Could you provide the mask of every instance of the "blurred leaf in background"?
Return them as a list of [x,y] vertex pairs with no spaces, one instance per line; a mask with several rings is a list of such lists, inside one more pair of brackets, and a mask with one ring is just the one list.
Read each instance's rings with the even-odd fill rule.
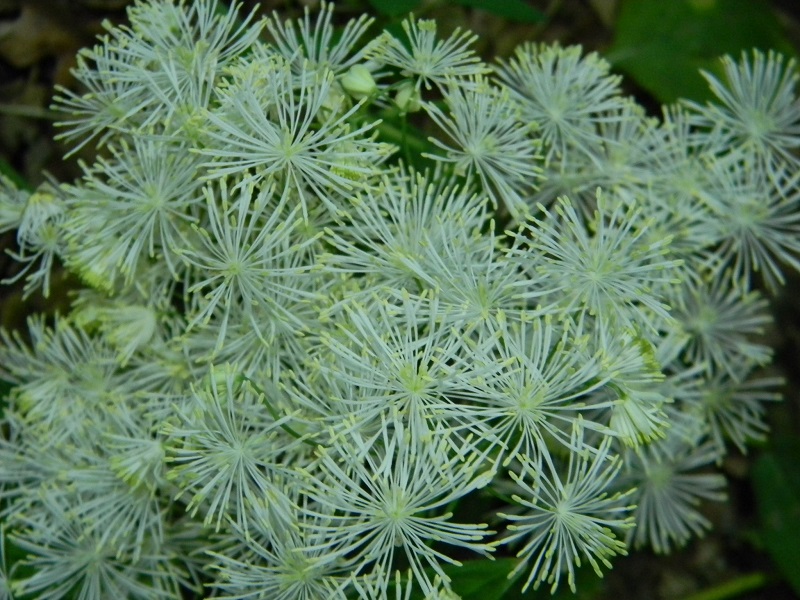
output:
[[[544,14],[534,8],[525,0],[451,0],[442,4],[446,5],[459,5],[463,7],[478,9],[512,22],[533,24],[541,22],[545,18]],[[423,0],[369,0],[370,4],[379,14],[390,17],[399,17],[416,10],[421,6]]]
[[605,56],[616,68],[628,74],[660,102],[669,103],[683,97],[701,101],[710,98],[711,94],[705,81],[699,73],[699,68],[720,74],[719,57],[728,53],[737,59],[742,51],[754,47],[766,50],[772,48],[789,55],[795,54],[793,48],[784,35],[781,26],[768,0],[622,0],[613,42]]
[[800,460],[800,440],[794,437],[780,437],[772,440],[770,449],[761,454],[753,466],[752,476],[757,500],[761,529],[759,537],[787,581],[800,596],[800,569],[797,564],[800,559]]

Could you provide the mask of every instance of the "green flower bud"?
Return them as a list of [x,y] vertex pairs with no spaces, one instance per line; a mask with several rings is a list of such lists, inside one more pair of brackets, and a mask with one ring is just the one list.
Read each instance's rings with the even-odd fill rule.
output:
[[395,96],[395,103],[401,111],[406,113],[419,111],[421,107],[421,96],[419,91],[411,81],[405,82],[399,87]]
[[373,94],[377,91],[377,85],[370,71],[363,65],[353,65],[343,77],[341,81],[341,85],[350,95],[357,99],[365,98]]

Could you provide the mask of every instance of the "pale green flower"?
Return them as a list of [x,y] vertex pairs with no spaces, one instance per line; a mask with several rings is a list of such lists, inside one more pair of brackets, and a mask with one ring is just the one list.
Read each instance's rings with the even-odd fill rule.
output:
[[312,18],[310,8],[306,5],[302,19],[288,20],[282,23],[278,14],[274,13],[265,24],[274,41],[275,51],[292,64],[298,74],[307,68],[320,71],[331,70],[337,77],[343,75],[354,66],[363,62],[368,45],[358,47],[358,43],[375,20],[366,14],[359,15],[358,19],[350,20],[341,28],[335,29],[332,23],[334,4],[323,1]]
[[484,74],[489,70],[470,47],[478,37],[468,32],[457,29],[446,39],[437,39],[437,23],[433,20],[407,18],[401,24],[407,40],[400,40],[388,32],[383,34],[370,49],[368,57],[382,64],[398,68],[404,77],[414,78],[417,90],[422,86],[429,90],[433,83],[442,90],[446,90],[450,80],[457,78],[467,81],[469,77]]
[[[390,151],[388,147],[373,140],[373,130],[377,122],[369,121],[355,127],[351,122],[360,105],[341,111],[341,101],[331,109],[328,104],[334,81],[333,71],[315,70],[307,64],[297,73],[282,58],[266,56],[259,60],[247,63],[220,92],[220,108],[207,113],[206,144],[199,151],[209,159],[205,166],[212,177],[235,175],[251,169],[252,176],[264,185],[274,180],[282,194],[296,196],[306,218],[312,207],[321,202],[335,214],[340,210],[337,196],[349,196],[353,190],[365,188]],[[262,88],[250,86],[251,70],[256,70]]]
[[[49,183],[44,183],[32,193],[24,195],[25,204],[17,226],[17,238],[18,250],[7,250],[8,254],[24,266],[12,277],[2,280],[1,283],[12,283],[26,276],[26,283],[24,289],[25,299],[40,287],[45,297],[49,296],[51,277],[56,260],[64,256],[66,244],[63,225],[67,211],[63,193]],[[17,202],[24,197],[18,196]]]
[[285,523],[276,521],[269,508],[261,504],[254,507],[248,535],[240,531],[245,552],[240,554],[228,548],[209,552],[214,561],[210,567],[216,574],[216,580],[209,585],[219,591],[213,597],[234,600],[346,600],[344,588],[352,571],[350,563],[341,555],[333,553],[327,543],[328,535],[323,528],[330,522],[326,518],[312,515],[307,507],[289,509],[294,511]]
[[769,428],[766,421],[766,404],[782,399],[778,391],[785,381],[778,377],[754,377],[752,371],[740,372],[735,379],[726,372],[722,371],[709,378],[694,396],[685,398],[687,405],[686,411],[691,415],[704,421],[709,427],[711,439],[720,452],[725,453],[726,440],[734,443],[740,451],[745,453],[747,444],[753,441],[764,440]]
[[748,291],[734,284],[731,272],[712,271],[700,273],[698,278],[687,279],[679,291],[681,295],[672,313],[688,336],[683,351],[683,355],[688,364],[703,365],[710,375],[722,370],[735,379],[745,375],[755,363],[761,365],[768,363],[771,357],[771,349],[755,340],[771,321],[767,308],[767,301],[756,291]]
[[180,251],[181,258],[196,274],[188,290],[188,329],[205,325],[213,318],[220,321],[215,351],[220,349],[232,314],[241,314],[256,332],[260,331],[256,308],[260,306],[269,311],[275,308],[270,297],[274,291],[295,301],[314,295],[298,284],[295,289],[279,279],[283,274],[301,278],[312,267],[303,264],[304,248],[315,242],[313,238],[295,244],[291,232],[300,225],[299,208],[287,209],[287,196],[275,192],[273,187],[259,188],[251,178],[230,184],[224,179],[208,183],[203,191],[206,202],[208,222],[197,228],[197,243]]
[[532,125],[526,125],[515,106],[511,103],[508,90],[495,88],[482,78],[475,78],[469,90],[452,83],[447,88],[445,99],[449,115],[443,112],[432,103],[425,106],[427,112],[449,139],[453,140],[455,147],[444,143],[435,137],[429,138],[432,143],[445,152],[444,156],[437,154],[425,154],[430,158],[451,163],[458,174],[477,178],[482,187],[482,192],[490,196],[495,206],[500,206],[518,218],[528,211],[526,195],[536,186],[538,173],[536,164],[538,147],[532,135]]
[[133,558],[125,547],[101,541],[99,531],[87,527],[85,522],[72,512],[73,506],[62,493],[49,490],[42,493],[39,507],[20,516],[21,529],[11,537],[13,543],[29,555],[20,564],[28,568],[29,575],[13,581],[12,590],[19,595],[37,594],[38,599],[56,600],[73,591],[82,600],[104,600],[108,598],[126,598],[148,600],[156,598],[173,599],[178,596],[181,583],[186,581],[184,573],[155,547],[143,551],[138,558]]
[[473,551],[488,556],[493,547],[483,541],[491,533],[485,524],[455,523],[447,509],[450,503],[488,484],[494,473],[475,443],[454,445],[447,429],[434,425],[429,435],[405,426],[395,411],[391,411],[378,433],[367,437],[355,430],[333,438],[328,448],[320,449],[320,462],[315,475],[305,483],[306,491],[317,507],[309,507],[311,513],[326,517],[328,522],[315,524],[313,530],[325,533],[325,546],[333,553],[350,557],[356,575],[368,569],[391,574],[396,554],[402,553],[410,565],[417,585],[427,594],[434,590],[433,572],[446,582],[450,580],[442,568],[442,563],[461,565],[459,561],[430,545],[432,541]]
[[706,192],[703,198],[713,214],[713,225],[718,247],[704,251],[706,262],[713,268],[721,270],[730,266],[735,278],[748,288],[752,278],[760,276],[769,291],[774,293],[785,280],[783,273],[784,266],[800,270],[800,214],[797,209],[800,204],[799,176],[795,169],[784,167],[776,168],[770,173],[750,167],[743,156],[733,156],[732,158],[710,159],[706,165],[714,186]]
[[602,374],[598,357],[590,357],[587,339],[568,322],[556,323],[550,315],[544,317],[523,317],[519,323],[504,324],[500,329],[496,348],[478,361],[489,359],[497,369],[483,378],[466,395],[474,406],[475,418],[486,421],[486,426],[503,446],[504,465],[522,457],[541,468],[550,460],[551,451],[556,452],[554,441],[571,453],[582,450],[572,445],[574,441],[568,432],[579,415],[590,408],[586,402],[589,394],[604,385],[609,377]]
[[610,568],[612,556],[627,554],[626,545],[616,534],[632,527],[634,523],[629,513],[633,507],[626,505],[633,490],[622,493],[612,493],[612,488],[622,464],[618,457],[609,453],[611,438],[604,438],[597,449],[585,444],[582,424],[577,420],[572,429],[572,446],[575,450],[570,452],[566,474],[551,461],[547,461],[544,469],[523,458],[519,472],[510,471],[509,475],[519,487],[519,492],[513,496],[519,512],[499,515],[512,522],[509,526],[510,535],[500,540],[501,544],[524,543],[517,554],[522,560],[509,577],[524,569],[531,568],[523,590],[532,585],[535,590],[543,583],[549,584],[552,593],[557,589],[565,573],[570,590],[575,591],[575,568],[587,560],[598,576],[602,576],[601,565]]
[[637,505],[634,515],[636,527],[629,532],[628,538],[638,547],[646,544],[651,546],[656,553],[668,553],[673,546],[683,546],[693,535],[700,536],[711,524],[698,508],[702,500],[721,501],[725,499],[725,479],[721,474],[710,472],[709,468],[720,460],[721,452],[715,443],[699,438],[684,440],[670,434],[667,439],[657,442],[640,450],[626,452],[626,479],[629,484],[637,487],[632,499]]
[[231,520],[247,535],[250,508],[277,491],[272,480],[288,470],[289,465],[283,465],[283,458],[297,440],[283,430],[293,415],[273,415],[268,406],[272,400],[257,392],[251,384],[239,376],[235,367],[227,366],[222,368],[211,368],[205,381],[193,387],[191,396],[176,406],[176,415],[161,428],[166,439],[168,469],[165,477],[179,487],[178,497],[190,495],[187,511],[193,516],[200,510],[206,525],[213,525],[217,531]]
[[728,55],[721,59],[725,75],[724,81],[707,72],[702,72],[717,100],[704,106],[690,102],[686,103],[694,112],[694,122],[701,127],[712,130],[712,135],[720,135],[719,146],[728,149],[733,153],[751,154],[764,166],[769,168],[786,161],[796,169],[798,163],[797,150],[800,145],[800,101],[796,90],[798,79],[797,64],[794,59],[787,59],[773,51],[766,53],[754,49],[751,57],[744,51],[738,61]]
[[[67,210],[64,228],[68,247],[65,259],[79,272],[92,272],[92,276],[111,282],[122,272],[126,284],[130,285],[138,275],[141,262],[158,260],[164,264],[172,276],[177,278],[183,267],[177,252],[186,246],[191,224],[198,222],[203,200],[199,175],[199,160],[183,145],[134,138],[131,146],[123,140],[119,146],[110,146],[110,158],[98,158],[98,163],[86,171],[82,185],[68,187],[65,201]],[[105,273],[98,270],[96,258],[104,254]]]
[[[584,316],[591,316],[623,329],[636,325],[653,327],[650,313],[669,321],[669,308],[659,295],[660,287],[678,283],[676,270],[680,263],[668,256],[669,238],[645,242],[645,235],[652,222],[642,221],[639,207],[625,205],[620,199],[602,194],[598,189],[596,210],[590,223],[585,223],[569,200],[565,198],[560,199],[553,214],[542,207],[544,218],[530,217],[516,237],[517,243],[510,254],[518,264],[531,274],[529,281],[520,281],[521,297],[554,299],[565,312],[577,314],[579,322]],[[539,282],[548,288],[539,289]]]
[[524,43],[516,49],[513,57],[496,67],[497,75],[510,89],[519,106],[524,120],[536,124],[544,145],[547,161],[566,154],[568,147],[579,149],[586,145],[594,145],[600,138],[597,129],[597,123],[614,122],[620,118],[615,111],[623,102],[619,94],[620,76],[609,75],[610,65],[594,52],[582,57],[582,48],[578,46],[562,47],[555,45]]

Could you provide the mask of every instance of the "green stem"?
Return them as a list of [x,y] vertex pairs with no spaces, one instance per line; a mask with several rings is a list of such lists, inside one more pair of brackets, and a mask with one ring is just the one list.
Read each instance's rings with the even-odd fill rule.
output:
[[55,120],[59,116],[57,112],[41,107],[10,104],[0,104],[0,114],[11,116],[15,116],[47,120]]
[[405,146],[408,151],[412,151],[420,154],[431,149],[426,141],[419,138],[414,135],[409,135],[406,122],[404,125],[405,132],[400,128],[383,120],[377,128],[380,133],[381,138],[386,141],[393,143],[401,147]]
[[769,577],[764,572],[754,572],[701,591],[685,598],[684,600],[725,600],[739,596],[746,592],[762,588],[768,583]]

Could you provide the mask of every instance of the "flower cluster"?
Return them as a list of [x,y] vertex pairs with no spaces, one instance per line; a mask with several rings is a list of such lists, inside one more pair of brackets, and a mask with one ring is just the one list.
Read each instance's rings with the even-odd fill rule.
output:
[[[777,398],[778,380],[757,375],[772,354],[757,338],[770,319],[758,284],[775,291],[786,267],[800,267],[800,188],[797,184],[800,111],[794,62],[759,52],[724,61],[726,81],[707,75],[717,102],[670,106],[658,120],[621,93],[604,60],[579,48],[525,44],[508,60],[489,65],[475,55],[468,32],[439,36],[435,22],[408,17],[400,30],[367,39],[372,22],[362,17],[334,31],[331,4],[296,21],[242,15],[211,0],[150,0],[131,7],[128,26],[111,26],[95,47],[81,52],[74,74],[85,91],[59,90],[54,106],[62,115],[60,138],[98,154],[78,181],[23,191],[0,180],[0,231],[15,230],[26,291],[49,291],[51,272],[61,266],[81,278],[67,315],[31,318],[28,333],[0,331],[0,377],[14,384],[2,416],[0,444],[0,554],[13,545],[28,557],[0,569],[0,596],[36,594],[39,598],[174,598],[193,593],[233,599],[317,599],[456,598],[450,577],[464,556],[516,555],[524,587],[575,585],[576,566],[587,563],[599,574],[632,545],[666,552],[709,527],[697,503],[724,497],[724,478],[713,471],[731,442],[740,448],[765,435],[764,405]],[[481,497],[494,512],[477,519],[463,499]]]

